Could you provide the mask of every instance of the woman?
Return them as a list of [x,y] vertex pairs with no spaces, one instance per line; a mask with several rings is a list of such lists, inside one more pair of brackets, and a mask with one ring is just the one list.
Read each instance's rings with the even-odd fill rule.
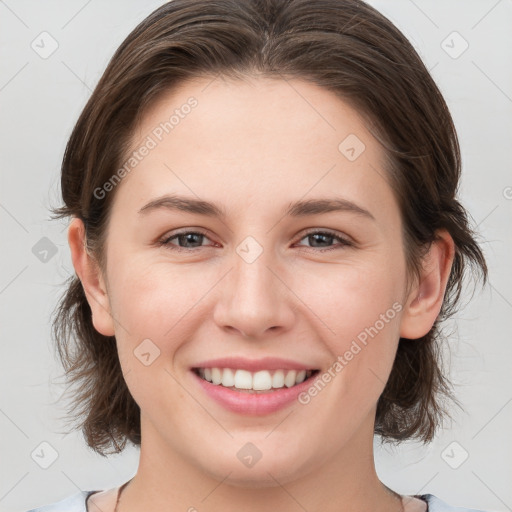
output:
[[383,485],[376,474],[373,455],[374,434],[391,443],[413,438],[429,443],[447,412],[443,398],[455,400],[438,358],[439,322],[455,311],[467,265],[474,264],[486,279],[487,266],[456,195],[460,174],[460,154],[453,122],[441,94],[411,44],[386,18],[360,0],[235,0],[207,1],[175,0],[160,7],[137,27],[118,48],[80,117],[69,140],[62,167],[63,206],[55,214],[71,217],[68,236],[76,276],[70,282],[53,324],[60,354],[71,381],[79,385],[74,405],[81,408],[81,426],[89,446],[101,454],[121,451],[128,441],[141,447],[137,475],[117,489],[80,492],[58,503],[34,510],[126,512],[139,510],[352,511],[412,512],[456,510],[432,494],[402,496]]

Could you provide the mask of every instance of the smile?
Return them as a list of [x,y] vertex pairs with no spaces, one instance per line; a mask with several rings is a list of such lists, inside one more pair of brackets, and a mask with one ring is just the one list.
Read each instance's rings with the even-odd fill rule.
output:
[[319,370],[312,369],[310,370],[279,369],[275,370],[262,370],[254,372],[242,369],[223,368],[215,367],[208,367],[206,368],[194,368],[193,371],[201,378],[208,382],[233,390],[251,393],[271,392],[276,389],[280,389],[284,387],[289,388],[293,387],[301,383],[315,375]]

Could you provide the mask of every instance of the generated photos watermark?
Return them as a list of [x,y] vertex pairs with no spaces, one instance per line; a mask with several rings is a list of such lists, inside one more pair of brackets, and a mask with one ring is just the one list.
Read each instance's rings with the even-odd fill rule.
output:
[[169,119],[158,124],[144,140],[137,149],[133,151],[120,168],[100,187],[95,188],[93,194],[96,199],[101,200],[119,184],[123,178],[131,172],[163,139],[168,134],[177,126],[181,123],[184,118],[198,105],[198,101],[195,97],[191,96],[186,103],[175,109]]
[[362,349],[367,346],[370,337],[372,340],[403,308],[399,302],[395,302],[385,313],[380,314],[379,319],[375,321],[373,325],[362,330],[352,342],[348,350],[345,351],[343,355],[339,355],[332,365],[318,378],[314,382],[308,389],[300,393],[297,398],[298,402],[303,405],[310,403],[311,399],[324,389],[327,384],[337,376]]

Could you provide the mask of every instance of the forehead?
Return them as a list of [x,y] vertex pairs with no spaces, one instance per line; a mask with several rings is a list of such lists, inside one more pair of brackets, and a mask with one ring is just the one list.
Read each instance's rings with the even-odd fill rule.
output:
[[331,92],[312,83],[296,79],[247,78],[243,80],[204,77],[185,82],[162,95],[145,114],[133,134],[131,152],[138,152],[145,147],[144,156],[133,159],[131,169],[121,186],[128,190],[124,195],[137,204],[171,191],[215,200],[239,210],[253,203],[258,207],[281,203],[284,198],[294,200],[312,195],[325,196],[334,191],[382,208],[393,199],[383,171],[383,150],[365,126],[365,120],[358,112]]
[[338,143],[350,133],[371,144],[370,137],[361,115],[347,103],[327,90],[304,80],[246,77],[238,80],[219,77],[203,77],[190,80],[163,94],[159,98],[145,114],[141,123],[134,132],[132,142],[139,141],[149,134],[161,145],[166,146],[177,136],[192,137],[197,141],[202,140],[201,149],[213,150],[222,144],[222,149],[230,148],[236,154],[246,155],[252,140],[268,143],[262,157],[272,150],[283,147],[298,150],[303,144],[305,136],[310,142],[304,150],[310,149],[313,142],[317,147],[316,156],[320,157],[322,152],[339,151]]

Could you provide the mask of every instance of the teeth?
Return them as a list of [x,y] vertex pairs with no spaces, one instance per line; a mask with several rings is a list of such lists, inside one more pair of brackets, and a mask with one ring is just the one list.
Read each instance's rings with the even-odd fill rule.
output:
[[297,372],[296,378],[296,382],[297,384],[303,382],[306,378],[306,371],[304,370],[299,370],[301,371]]
[[[231,387],[235,385],[235,381],[234,374],[233,370],[232,370],[228,368],[223,370],[222,375],[222,380],[221,384],[226,387]],[[205,379],[206,377],[206,371],[205,373]]]
[[253,373],[246,370],[240,369],[236,370],[228,368],[217,368],[201,368],[196,371],[202,378],[217,385],[221,385],[228,388],[233,388],[243,390],[263,391],[273,389],[277,389],[285,387],[291,387],[304,381],[312,375],[313,370],[276,370],[272,372],[265,370],[258,371]]
[[252,384],[252,389],[257,390],[268,390],[272,388],[272,377],[268,371],[258,371],[253,375]]
[[222,373],[221,369],[217,368],[212,368],[211,371],[212,383],[217,385],[221,383],[222,379]]
[[284,375],[284,371],[282,370],[277,370],[274,374],[272,378],[272,387],[275,388],[283,388],[285,379]]
[[290,387],[294,385],[295,383],[296,375],[296,371],[294,370],[290,370],[286,375],[284,381],[284,383],[286,387]]
[[252,389],[253,381],[251,373],[245,370],[236,370],[234,377],[234,386],[239,389]]

